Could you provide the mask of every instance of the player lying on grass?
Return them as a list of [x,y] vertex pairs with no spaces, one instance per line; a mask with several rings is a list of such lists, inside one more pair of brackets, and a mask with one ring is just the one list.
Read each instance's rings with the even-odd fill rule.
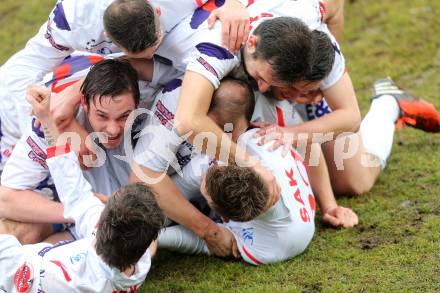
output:
[[[209,230],[216,231],[214,223],[193,207],[188,201],[197,201],[200,197],[200,183],[201,171],[211,160],[205,156],[201,156],[196,149],[185,140],[174,140],[170,132],[174,131],[172,118],[177,107],[181,86],[181,79],[176,79],[168,84],[158,96],[152,109],[154,116],[148,120],[148,130],[141,136],[135,150],[135,161],[144,167],[142,174],[136,172],[133,174],[139,176],[139,180],[146,177],[146,180],[158,180],[157,173],[162,180],[151,185],[158,195],[158,202],[170,218],[185,226],[190,233],[205,239],[211,253],[213,248],[217,249],[211,235],[206,236],[202,234]],[[227,131],[234,142],[246,130],[254,108],[252,91],[243,82],[231,79],[224,79],[215,93],[209,111],[210,117],[221,127]],[[218,229],[217,236],[230,245],[235,244],[234,235],[222,225],[222,229]],[[331,194],[322,194],[317,200],[321,207],[331,205],[338,206]],[[206,138],[212,144],[213,136],[208,134],[207,136],[199,136],[196,143],[202,143]],[[221,251],[223,256],[233,254],[238,255],[238,251],[232,250]],[[170,165],[180,173],[178,174],[166,173]],[[351,214],[346,218],[342,217],[338,219],[345,221],[351,221]],[[277,200],[273,201],[266,199],[271,207]],[[270,169],[275,166],[267,166],[267,162],[262,165]],[[287,161],[292,162],[287,157]]]
[[131,292],[140,287],[151,267],[151,259],[156,249],[156,240],[159,230],[163,227],[165,219],[155,200],[153,192],[143,184],[134,184],[121,187],[109,199],[105,206],[93,193],[91,186],[83,176],[76,154],[69,150],[69,145],[57,145],[59,133],[49,114],[48,100],[36,100],[28,99],[38,119],[43,123],[48,156],[46,161],[64,206],[64,216],[75,223],[75,230],[81,239],[73,242],[61,242],[55,245],[44,243],[22,246],[12,235],[0,235],[0,272],[2,277],[0,281],[0,290],[7,292]]
[[[395,129],[403,124],[420,129],[427,132],[440,132],[440,115],[432,104],[421,99],[412,97],[397,87],[391,79],[384,79],[376,82],[373,86],[373,95],[370,109],[362,121],[359,132],[340,136],[334,141],[327,142],[322,145],[325,156],[325,161],[320,163],[328,166],[331,184],[335,193],[339,195],[358,195],[368,192],[372,187],[385,166],[391,151]],[[325,117],[332,113],[330,107],[322,100],[317,106],[292,105],[297,116],[300,112],[306,123],[296,123],[280,125],[280,120],[267,122],[277,123],[262,128],[257,135],[263,136],[262,143],[274,140],[277,147],[282,144],[289,145],[293,142],[289,139],[302,132],[312,123],[317,127],[326,123]],[[275,88],[271,95],[276,99],[299,103],[309,102],[311,97],[294,90],[289,90],[285,93]],[[310,114],[316,110],[321,112],[321,117],[314,117]]]
[[[7,154],[11,152],[13,146],[27,128],[30,110],[25,100],[26,87],[31,84],[37,84],[41,82],[46,73],[53,71],[65,58],[74,52],[85,52],[98,54],[102,56],[123,51],[132,57],[141,58],[151,58],[161,42],[162,38],[176,26],[184,17],[193,13],[208,0],[182,0],[178,1],[158,0],[147,1],[143,0],[104,0],[100,1],[90,0],[65,0],[58,1],[49,16],[47,22],[41,26],[38,33],[28,41],[24,49],[12,56],[0,69],[0,96],[1,104],[0,111],[2,136],[0,136],[1,144],[1,153]],[[249,16],[243,4],[248,5],[247,1],[226,0],[221,10],[216,10],[211,22],[218,18],[222,21],[224,42],[232,50],[236,50],[247,36],[249,21]],[[113,19],[111,11],[121,11],[122,19]],[[2,155],[0,159],[0,172],[7,159],[8,155]]]
[[[127,184],[130,171],[130,164],[115,157],[115,155],[125,155],[123,145],[124,137],[124,129],[127,118],[139,103],[139,93],[137,75],[133,68],[126,61],[116,60],[104,60],[95,65],[88,74],[82,87],[83,98],[81,107],[78,112],[76,117],[67,128],[62,130],[72,137],[72,148],[77,149],[79,144],[84,147],[84,140],[80,139],[78,135],[84,138],[93,132],[99,132],[99,144],[89,142],[88,146],[97,159],[91,161],[89,165],[94,167],[85,170],[84,174],[92,186],[94,192],[110,195],[118,188]],[[47,156],[46,145],[43,132],[33,124],[29,123],[28,130],[18,142],[10,159],[7,163],[1,178],[0,197],[0,217],[19,222],[20,229],[14,228],[17,238],[25,243],[33,243],[41,241],[53,232],[52,225],[47,223],[65,223],[61,204],[44,196],[41,192],[50,187],[50,174],[46,161]],[[70,59],[72,67],[77,67],[85,60]],[[50,95],[50,90],[38,92],[43,96]],[[33,93],[31,88],[30,96],[39,97]],[[40,223],[29,226],[24,223]],[[127,135],[127,139],[131,139],[132,135]],[[56,192],[52,195],[56,198]],[[14,226],[10,222],[8,226]]]
[[[269,202],[269,196],[268,187],[259,175],[250,168],[233,165],[225,166],[212,164],[212,160],[206,156],[196,157],[183,169],[184,179],[178,181],[184,190],[189,193],[200,191],[210,207],[222,218],[223,222],[219,225],[230,230],[234,236],[234,247],[238,248],[239,254],[243,260],[254,265],[258,265],[283,261],[293,257],[301,253],[306,249],[314,234],[315,201],[308,177],[306,167],[299,154],[292,148],[288,156],[284,157],[281,151],[269,152],[270,145],[261,146],[257,144],[258,140],[252,137],[257,130],[250,130],[240,137],[239,146],[244,146],[249,153],[259,158],[264,166],[272,172],[281,188],[281,198],[275,203]],[[184,227],[179,225],[165,228],[161,233],[158,240],[159,248],[169,249],[185,253],[210,253],[206,243],[196,235]],[[201,170],[202,175],[197,173],[193,170]]]

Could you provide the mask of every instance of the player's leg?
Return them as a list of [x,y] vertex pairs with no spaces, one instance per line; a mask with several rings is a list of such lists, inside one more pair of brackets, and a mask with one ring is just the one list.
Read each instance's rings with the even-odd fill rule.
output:
[[14,236],[23,244],[30,244],[37,243],[42,241],[46,238],[53,233],[53,229],[52,224],[42,223],[26,223],[14,221],[6,219],[0,219],[0,234],[9,234]]
[[195,234],[191,231],[180,225],[177,225],[165,228],[164,228],[159,235],[158,240],[158,249],[165,249],[182,253],[191,254],[209,254],[209,251],[205,241],[200,238]]
[[[381,165],[377,156],[368,153],[365,149],[362,142],[361,134],[357,133],[342,138],[338,138],[336,141],[328,142],[322,145],[323,153],[327,164],[331,182],[335,195],[359,195],[369,191],[373,186],[381,171]],[[390,147],[393,144],[391,139]]]
[[[385,167],[387,159],[391,152],[394,133],[397,125],[403,124],[429,132],[440,132],[440,115],[432,104],[421,99],[412,97],[397,87],[391,79],[384,79],[376,82],[373,87],[373,100],[369,111],[362,121],[359,133],[346,138],[341,138],[333,142],[328,143],[323,147],[329,169],[333,187],[336,194],[358,195],[370,191],[381,171]],[[353,156],[343,162],[341,171],[341,157],[351,152],[343,150],[344,142],[352,141],[346,148],[354,150]]]

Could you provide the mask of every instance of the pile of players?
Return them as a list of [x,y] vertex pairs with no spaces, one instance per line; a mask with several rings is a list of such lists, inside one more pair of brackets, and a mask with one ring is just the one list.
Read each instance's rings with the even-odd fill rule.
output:
[[336,203],[335,195],[358,195],[369,191],[384,167],[391,150],[395,128],[404,124],[430,132],[440,132],[440,116],[432,104],[408,95],[387,78],[374,83],[371,108],[362,121],[355,94],[340,48],[332,32],[340,39],[343,25],[343,2],[339,0],[324,2],[316,0],[227,0],[223,1],[189,0],[174,1],[116,0],[64,0],[57,3],[47,21],[21,51],[10,58],[0,69],[1,121],[0,254],[0,289],[7,292],[134,291],[143,283],[151,265],[151,259],[157,248],[238,258],[255,265],[284,261],[303,252],[313,238],[316,200],[324,223],[334,227],[352,228],[359,222],[355,212]]

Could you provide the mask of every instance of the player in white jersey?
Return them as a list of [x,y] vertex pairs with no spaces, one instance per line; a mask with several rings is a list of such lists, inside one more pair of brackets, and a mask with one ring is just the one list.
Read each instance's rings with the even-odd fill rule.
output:
[[49,117],[49,107],[37,100],[32,100],[34,113],[46,127],[44,132],[48,147],[47,151],[48,155],[47,163],[64,206],[64,216],[75,222],[75,230],[81,239],[73,242],[61,242],[55,245],[44,243],[23,246],[11,235],[0,235],[0,250],[1,272],[0,290],[9,292],[133,292],[141,286],[151,266],[151,258],[155,251],[155,239],[165,220],[154,198],[154,194],[144,184],[130,185],[120,188],[105,205],[94,196],[90,185],[83,176],[75,153],[69,151],[69,146],[56,146],[58,131]]
[[[173,135],[174,127],[173,120],[180,92],[181,79],[175,79],[165,86],[163,90],[157,97],[146,126],[142,132],[135,149],[134,159],[137,164],[144,166],[141,173],[136,172],[133,174],[147,183],[152,184],[149,180],[157,181],[155,174],[159,174],[161,188],[155,188],[160,206],[169,218],[189,228],[202,238],[206,238],[213,252],[219,254],[216,250],[217,241],[227,241],[225,233],[230,234],[227,230],[221,229],[208,218],[192,206],[175,185],[169,176],[177,171],[180,176],[182,168],[191,161],[191,159],[197,151],[193,146],[183,139],[177,138]],[[233,123],[233,137],[237,132],[242,132],[246,129],[253,110],[253,101],[252,92],[244,82],[229,79],[223,81],[216,92],[211,106],[210,115],[218,120],[220,124]],[[219,111],[226,115],[218,115]],[[149,176],[144,180],[143,176]]]
[[[91,155],[96,155],[84,173],[92,185],[94,191],[108,196],[121,186],[126,184],[131,170],[129,162],[122,160],[118,157],[125,155],[123,139],[132,139],[132,135],[124,135],[124,129],[126,120],[139,103],[139,92],[136,72],[126,61],[116,60],[104,60],[95,65],[88,74],[83,85],[84,100],[82,109],[78,113],[77,118],[66,131],[72,131],[72,145],[76,149],[84,146],[84,138],[93,132],[100,132],[100,145],[94,143],[86,145]],[[1,178],[0,197],[2,201],[1,211],[1,217],[16,221],[28,223],[40,223],[43,228],[45,223],[64,223],[61,204],[52,201],[33,191],[44,191],[51,186],[50,176],[46,160],[44,134],[32,121],[29,126],[29,130],[24,134],[17,144],[10,159],[7,163]],[[17,235],[21,241],[23,236],[33,242],[45,236],[37,228],[25,235]],[[36,234],[34,239],[28,235]],[[76,62],[70,66],[79,66]],[[62,80],[57,84],[62,87]],[[74,142],[82,144],[74,146]],[[136,131],[135,125],[132,131]]]
[[[281,187],[281,198],[271,206],[268,202],[268,188],[258,175],[250,168],[231,166],[218,166],[211,164],[208,156],[203,156],[194,160],[197,165],[189,164],[184,169],[185,177],[178,182],[188,193],[192,188],[192,192],[201,191],[204,197],[215,212],[226,221],[221,225],[230,229],[234,235],[238,250],[243,260],[254,265],[268,264],[285,260],[293,257],[303,252],[311,241],[314,233],[315,200],[309,182],[306,167],[299,154],[293,148],[287,157],[283,157],[280,150],[276,152],[269,152],[270,145],[261,146],[257,144],[258,139],[252,138],[257,129],[246,132],[240,139],[240,143],[250,154],[258,157],[264,166],[270,170],[274,175]],[[182,226],[172,226],[161,232],[158,242],[159,247],[187,253],[210,253],[204,242]]]
[[[208,110],[214,88],[218,86],[220,79],[240,63],[239,58],[220,46],[220,35],[218,31],[209,31],[203,21],[195,21],[196,15],[184,20],[167,36],[157,54],[167,57],[169,53],[173,66],[184,68],[187,63],[185,77],[182,84],[181,97],[175,119],[178,133],[184,135],[191,130],[195,130],[189,140],[191,142],[195,135],[202,129],[212,131],[217,139],[216,149],[217,158],[219,145],[226,149],[232,144],[231,151],[225,150],[224,154],[230,153],[231,160],[246,161],[246,159],[237,155],[235,143],[220,143],[219,139],[224,134],[216,126],[210,127],[212,120],[208,117],[199,119],[204,110],[194,109],[198,108]],[[311,1],[265,1],[257,2],[247,8],[254,20],[266,20],[257,26],[264,26],[258,31],[258,36],[262,36],[269,31],[275,36],[271,40],[278,40],[292,50],[287,50],[287,57],[291,57],[295,61],[304,60],[298,55],[304,54],[310,50],[317,53],[321,51],[309,44],[311,39],[316,39],[317,43],[322,40],[326,33],[311,30],[304,24],[298,20],[290,17],[273,17],[275,12],[283,15],[288,12],[303,18],[314,28],[318,28],[321,24],[321,19],[318,2]],[[334,60],[337,60],[332,74],[325,86],[331,86],[343,73],[343,56],[335,52],[331,41],[327,38],[323,42],[327,50],[333,54],[333,58],[325,64],[332,66]],[[248,71],[251,66],[256,71],[256,62],[249,50],[255,50],[257,36],[253,35],[243,51],[243,62]],[[261,165],[256,164],[256,169],[272,182],[271,194],[276,198],[276,182],[272,174],[264,170]],[[211,224],[201,219],[194,226],[204,226],[203,235],[215,234],[210,231]],[[193,110],[186,112],[185,117],[186,122],[177,118],[182,107]],[[152,186],[156,190],[166,190],[166,182],[162,181]],[[145,172],[156,178],[163,174],[144,167]],[[189,80],[188,75],[195,77],[196,82],[185,89],[185,81]],[[194,116],[198,129],[185,128]],[[304,36],[303,46],[292,48],[300,36]],[[187,212],[187,221],[181,221],[187,224],[193,221]],[[187,95],[192,97],[191,101],[182,98]],[[184,54],[183,62],[178,60]],[[289,64],[284,60],[278,60],[279,62]],[[197,227],[193,227],[193,231],[197,231]],[[280,32],[283,27],[286,31]],[[260,38],[258,43],[263,43]],[[274,44],[266,44],[271,47]],[[295,33],[300,31],[299,36]],[[286,52],[282,51],[284,57]],[[196,232],[200,236],[200,231]]]
[[[2,101],[0,109],[0,150],[3,155],[0,158],[0,169],[4,164],[15,143],[19,138],[28,123],[30,110],[28,105],[25,101],[25,92],[26,86],[40,82],[46,73],[50,72],[68,56],[75,51],[79,51],[105,55],[122,51],[104,32],[104,13],[115,0],[101,0],[97,1],[87,0],[65,0],[57,2],[46,23],[42,25],[37,35],[30,39],[25,48],[10,58],[0,69],[0,97]],[[136,57],[151,58],[159,45],[162,37],[171,30],[182,19],[204,4],[208,0],[187,0],[181,1],[157,0],[149,1],[134,0],[122,2],[124,13],[133,23],[125,24],[123,36],[138,46],[125,48],[126,53]],[[234,0],[227,0],[228,8],[216,15],[224,21],[225,28],[230,28],[231,36],[235,31],[238,36],[232,36],[241,40],[245,32],[236,28],[244,25],[240,19],[246,19],[247,15],[242,4]],[[120,46],[127,43],[116,42]],[[231,9],[235,13],[231,17]],[[129,36],[135,36],[134,40]]]

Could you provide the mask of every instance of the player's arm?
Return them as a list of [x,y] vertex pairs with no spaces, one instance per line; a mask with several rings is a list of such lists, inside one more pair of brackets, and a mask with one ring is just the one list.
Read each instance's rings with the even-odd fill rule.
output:
[[45,95],[35,97],[28,95],[27,100],[31,105],[35,116],[39,119],[42,124],[43,129],[47,146],[47,163],[58,192],[59,197],[64,206],[64,217],[75,222],[75,229],[80,237],[86,237],[92,235],[104,206],[102,202],[93,194],[91,186],[84,177],[80,168],[78,160],[75,153],[70,151],[69,145],[64,143],[61,146],[59,140],[60,132],[53,119],[50,114],[50,92]]
[[[190,134],[188,139],[192,145],[197,135],[204,135],[204,133],[214,134],[216,141],[207,141],[216,145],[205,144],[198,150],[205,154],[207,149],[212,149],[216,151],[213,154],[209,153],[209,157],[214,157],[218,160],[228,157],[229,163],[236,163],[243,166],[250,166],[255,169],[270,187],[270,191],[274,202],[278,201],[279,195],[279,187],[273,175],[268,171],[254,158],[248,155],[242,150],[227,136],[223,135],[223,132],[212,119],[207,116],[208,111],[214,91],[214,87],[210,81],[199,73],[187,70],[183,81],[181,93],[178,106],[174,120],[177,129],[180,135]],[[201,147],[196,144],[195,147]]]
[[333,34],[339,43],[342,40],[344,28],[344,0],[326,0],[326,13],[324,21],[326,22],[332,34]]
[[10,219],[14,221],[36,223],[61,223],[72,222],[65,219],[63,215],[63,208],[62,204],[51,200],[34,191],[28,190],[20,190],[9,188],[4,186],[0,186],[0,218]]
[[[325,159],[319,144],[313,144],[311,148],[316,148],[319,152],[319,164],[315,166],[309,166],[309,172],[310,182],[317,201],[322,213],[322,221],[325,223],[334,227],[339,227],[350,228],[358,224],[358,218],[355,212],[348,208],[338,205],[333,192]],[[311,157],[307,155],[306,157]]]
[[183,196],[169,176],[165,176],[161,173],[155,172],[148,168],[140,166],[133,162],[132,168],[137,171],[132,172],[130,176],[130,182],[143,182],[148,183],[148,179],[155,180],[162,176],[164,177],[158,182],[154,184],[149,184],[155,193],[158,204],[167,217],[189,229],[199,237],[206,241],[211,252],[218,256],[226,256],[230,255],[232,250],[233,240],[229,232],[216,225],[213,221],[204,215],[199,211]]
[[337,83],[322,92],[328,104],[332,110],[332,112],[317,119],[298,125],[288,127],[286,130],[295,133],[308,133],[310,139],[313,133],[333,133],[335,137],[344,132],[357,132],[359,129],[361,120],[361,116],[354,89],[350,78],[348,72],[345,72]]

